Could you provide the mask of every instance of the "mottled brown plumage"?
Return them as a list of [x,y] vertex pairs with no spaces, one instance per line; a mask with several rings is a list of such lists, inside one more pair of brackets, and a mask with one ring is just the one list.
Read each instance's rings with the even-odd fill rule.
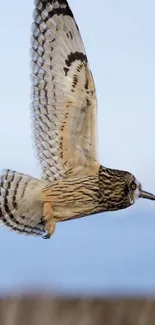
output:
[[42,235],[45,231],[45,238],[49,238],[54,233],[57,222],[78,218],[106,211],[112,211],[126,208],[133,204],[137,198],[141,197],[155,200],[155,196],[143,191],[141,185],[131,173],[107,168],[101,166],[98,159],[97,136],[97,101],[95,87],[92,74],[89,67],[88,61],[80,33],[72,12],[66,0],[35,0],[34,21],[32,28],[31,49],[31,71],[32,87],[31,96],[32,100],[31,109],[33,124],[34,138],[39,160],[42,166],[42,179],[36,179],[30,176],[9,170],[3,172],[0,179],[0,219],[8,228],[24,234]]

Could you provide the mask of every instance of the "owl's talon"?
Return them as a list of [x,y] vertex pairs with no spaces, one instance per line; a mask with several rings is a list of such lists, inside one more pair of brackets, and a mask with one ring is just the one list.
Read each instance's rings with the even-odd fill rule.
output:
[[51,235],[47,233],[48,234],[43,235],[42,238],[45,239],[50,239]]
[[53,216],[53,212],[51,202],[46,201],[45,203],[44,201],[43,212],[43,216],[42,221],[44,225],[44,232],[45,234],[41,237],[44,239],[50,239],[50,238],[53,234],[55,230],[55,225],[56,227],[55,222]]

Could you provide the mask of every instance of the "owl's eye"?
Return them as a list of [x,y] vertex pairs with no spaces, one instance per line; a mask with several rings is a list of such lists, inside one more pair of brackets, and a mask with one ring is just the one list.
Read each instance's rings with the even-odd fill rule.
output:
[[130,187],[133,191],[137,189],[137,184],[134,182],[132,182],[130,186]]

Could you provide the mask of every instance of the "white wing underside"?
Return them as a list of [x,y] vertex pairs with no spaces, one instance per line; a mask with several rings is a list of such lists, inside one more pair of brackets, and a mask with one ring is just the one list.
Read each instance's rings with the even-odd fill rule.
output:
[[98,161],[97,148],[97,103],[94,84],[92,75],[90,71],[83,43],[77,26],[72,13],[66,1],[62,0],[55,1],[41,0],[36,1],[36,8],[34,12],[34,20],[32,32],[31,64],[32,74],[32,98],[31,109],[33,120],[34,137],[39,160],[42,166],[42,178],[48,180],[60,179],[74,174],[77,169],[79,174],[83,169],[88,167]]

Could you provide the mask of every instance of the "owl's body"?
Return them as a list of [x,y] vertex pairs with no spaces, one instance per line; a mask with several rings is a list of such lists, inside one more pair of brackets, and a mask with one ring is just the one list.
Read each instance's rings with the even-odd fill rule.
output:
[[9,170],[3,172],[0,179],[1,193],[1,219],[4,224],[11,229],[28,234],[42,235],[45,230],[49,233],[49,227],[57,222],[58,222],[81,217],[86,216],[95,212],[98,205],[99,191],[99,182],[97,168],[96,173],[79,177],[75,176],[61,180],[50,182],[43,180],[36,179],[24,174]]
[[49,226],[54,223],[71,219],[78,218],[89,215],[95,212],[96,213],[103,208],[98,206],[99,194],[99,187],[98,168],[96,168],[96,172],[79,177],[76,176],[51,182],[30,177],[24,174],[9,170],[4,171],[0,178],[1,182],[0,184],[1,188],[1,219],[4,224],[11,229],[28,234],[42,235],[45,230],[49,233]]
[[0,178],[0,219],[4,225],[13,230],[26,234],[41,235],[45,232],[45,238],[49,238],[54,233],[56,222],[78,218],[101,212],[122,209],[132,205],[139,196],[155,200],[155,196],[142,190],[141,185],[131,173],[107,168],[101,166],[98,159],[97,138],[97,101],[95,87],[92,74],[90,70],[85,50],[80,33],[72,12],[66,0],[35,0],[34,19],[31,42],[31,71],[32,87],[31,96],[32,100],[31,107],[31,114],[33,122],[34,139],[39,160],[42,167],[42,179],[36,179],[30,176],[9,170],[4,171]]

